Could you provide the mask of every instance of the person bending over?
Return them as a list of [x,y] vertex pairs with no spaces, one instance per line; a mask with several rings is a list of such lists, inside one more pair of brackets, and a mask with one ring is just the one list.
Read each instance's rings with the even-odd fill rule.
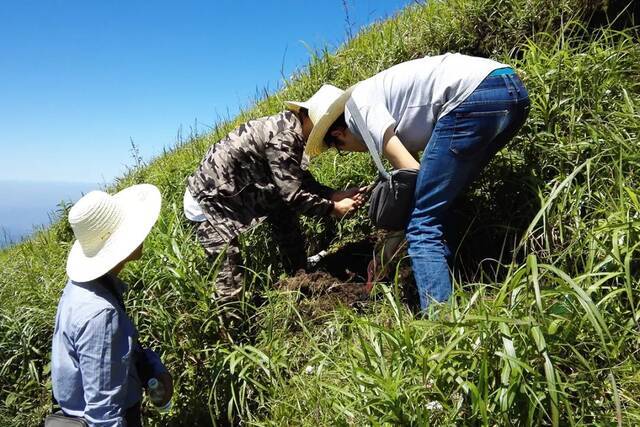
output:
[[[405,230],[422,309],[426,309],[431,302],[447,301],[452,291],[448,264],[450,253],[444,234],[443,224],[453,201],[476,177],[493,156],[512,139],[525,122],[530,106],[528,93],[521,80],[510,66],[487,59],[449,53],[444,55],[421,58],[396,65],[353,86],[344,93],[361,113],[366,129],[359,129],[349,110],[342,101],[329,106],[326,112],[334,117],[331,125],[307,144],[307,154],[314,156],[331,147],[347,151],[367,151],[363,138],[365,131],[370,134],[378,152],[386,157],[394,168],[412,168],[419,169],[415,193],[415,205]],[[417,161],[417,154],[423,150],[421,161]]]
[[364,200],[359,188],[338,191],[318,183],[307,169],[307,160],[304,151],[308,137],[316,132],[316,127],[325,125],[328,119],[321,114],[327,106],[338,101],[343,91],[325,84],[307,103],[287,103],[288,110],[272,116],[255,119],[242,124],[217,143],[211,146],[194,173],[188,177],[184,198],[184,212],[186,217],[196,224],[196,236],[211,260],[216,260],[221,253],[225,253],[217,278],[216,293],[221,302],[237,300],[243,288],[242,260],[238,240],[239,235],[266,219],[271,226],[274,238],[278,244],[285,268],[290,273],[305,266],[306,259],[304,242],[297,218],[298,214],[319,217],[331,215],[341,218],[361,205]]

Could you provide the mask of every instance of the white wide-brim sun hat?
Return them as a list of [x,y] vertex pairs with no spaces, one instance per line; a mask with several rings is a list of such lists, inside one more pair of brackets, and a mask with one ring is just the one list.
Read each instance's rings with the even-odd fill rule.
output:
[[69,211],[69,222],[77,239],[72,246],[67,261],[67,274],[73,282],[86,282],[98,278],[107,273],[134,252],[143,242],[151,230],[159,215],[161,206],[161,194],[157,187],[149,184],[141,184],[129,187],[113,195],[100,191],[92,191],[81,198]]
[[308,100],[304,102],[294,101],[286,101],[285,104],[288,109],[293,111],[297,111],[301,108],[306,108],[313,127],[307,140],[305,151],[309,156],[314,157],[327,150],[328,148],[324,142],[324,139],[328,129],[340,115],[344,113],[345,105],[352,91],[353,87],[343,90],[331,85],[325,84]]

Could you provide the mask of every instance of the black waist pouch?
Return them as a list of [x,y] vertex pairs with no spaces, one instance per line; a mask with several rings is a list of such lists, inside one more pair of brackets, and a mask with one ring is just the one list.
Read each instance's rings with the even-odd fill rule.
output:
[[395,231],[404,229],[408,222],[415,203],[415,194],[416,182],[419,170],[415,169],[400,169],[390,172],[385,176],[381,175],[375,187],[372,192],[370,199],[369,216],[376,227],[382,228]]

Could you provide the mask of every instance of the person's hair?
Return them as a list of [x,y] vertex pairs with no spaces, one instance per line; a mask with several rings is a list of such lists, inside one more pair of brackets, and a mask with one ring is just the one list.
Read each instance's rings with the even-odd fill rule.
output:
[[307,108],[301,107],[298,110],[298,114],[302,117],[300,118],[309,117],[308,110]]
[[329,147],[333,147],[331,146],[337,147],[339,143],[338,139],[331,135],[331,132],[338,130],[343,130],[347,128],[347,126],[344,113],[342,113],[332,124],[328,129],[326,133],[324,139],[324,143]]

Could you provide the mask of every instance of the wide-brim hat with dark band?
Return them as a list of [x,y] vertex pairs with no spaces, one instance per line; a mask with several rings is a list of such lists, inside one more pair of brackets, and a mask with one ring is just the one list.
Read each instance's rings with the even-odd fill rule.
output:
[[68,218],[76,239],[70,251],[67,261],[67,274],[73,282],[86,282],[98,278],[107,273],[134,252],[138,246],[142,244],[154,225],[160,213],[161,201],[160,191],[154,186],[147,183],[129,187],[113,195],[100,191],[92,191],[81,198],[70,210]]
[[306,102],[292,101],[286,101],[285,104],[288,109],[294,111],[304,108],[308,110],[310,119],[313,124],[313,128],[307,140],[305,151],[309,156],[313,157],[329,149],[324,142],[324,138],[329,128],[344,111],[345,104],[351,93],[353,88],[343,90],[329,84],[325,84],[310,98]]

